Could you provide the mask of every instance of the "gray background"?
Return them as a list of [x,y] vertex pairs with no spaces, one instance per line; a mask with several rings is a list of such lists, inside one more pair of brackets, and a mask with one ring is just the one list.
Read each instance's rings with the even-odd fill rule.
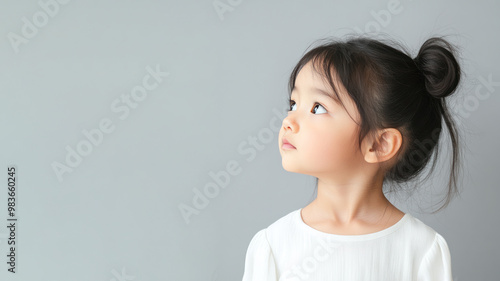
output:
[[[437,201],[447,182],[449,157],[443,153],[439,170],[409,200],[392,198],[396,206],[422,220],[445,237],[451,250],[454,280],[498,280],[500,272],[498,169],[498,136],[500,73],[498,1],[399,1],[397,14],[377,20],[391,1],[228,1],[83,1],[53,2],[48,16],[41,4],[51,1],[1,1],[0,75],[1,79],[0,126],[2,132],[0,156],[3,183],[7,181],[7,165],[16,165],[18,170],[17,225],[17,274],[7,273],[7,184],[0,191],[0,280],[117,280],[122,271],[132,280],[241,280],[246,249],[253,235],[279,218],[309,203],[313,199],[314,177],[286,172],[282,167],[276,128],[286,110],[288,75],[310,44],[321,38],[368,30],[374,35],[385,33],[404,42],[415,55],[424,40],[433,35],[450,35],[449,40],[461,47],[464,83],[453,99],[453,107],[464,133],[462,145],[466,146],[464,173],[461,183],[462,193],[445,211],[430,216],[424,209]],[[226,170],[228,164],[237,164],[241,172],[230,176],[230,182],[211,198],[208,205],[186,223],[179,209],[180,204],[191,205],[195,192],[214,182],[210,174]],[[83,130],[95,130],[106,117],[114,126],[72,170],[58,179],[52,163],[66,164],[67,146],[73,149],[87,141]],[[126,106],[119,100],[141,85],[149,67],[170,73],[136,105],[125,119],[112,105]],[[223,3],[228,9],[221,13],[214,7]],[[25,26],[35,22],[40,26],[34,31]],[[489,78],[494,82],[488,88],[483,82]],[[14,38],[24,37],[23,43],[15,44]],[[250,138],[257,138],[258,146],[251,145]],[[443,138],[443,147],[449,147],[449,141]]]

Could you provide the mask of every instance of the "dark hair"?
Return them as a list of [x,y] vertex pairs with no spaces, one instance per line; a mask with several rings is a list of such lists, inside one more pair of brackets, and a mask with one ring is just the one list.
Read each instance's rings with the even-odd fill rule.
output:
[[[312,60],[313,69],[327,81],[335,94],[334,98],[341,101],[334,81],[340,81],[358,109],[360,115],[359,148],[364,137],[370,134],[374,137],[376,129],[391,128],[398,129],[402,135],[402,145],[397,153],[394,165],[388,167],[386,163],[379,163],[380,167],[385,167],[384,187],[386,182],[397,183],[404,183],[417,177],[429,162],[434,150],[436,154],[430,170],[433,171],[436,163],[443,119],[448,129],[453,149],[451,168],[445,204],[435,212],[447,206],[453,195],[457,194],[457,176],[460,165],[460,154],[457,127],[450,114],[445,98],[455,92],[460,81],[461,70],[456,58],[456,49],[442,37],[433,37],[424,42],[416,57],[412,58],[402,45],[393,41],[385,41],[359,36],[343,41],[328,38],[328,42],[309,51],[301,58],[290,75],[288,87],[290,97],[298,74],[302,67]],[[400,47],[398,49],[389,45]],[[320,66],[319,72],[316,66]],[[316,177],[316,189],[318,181]]]

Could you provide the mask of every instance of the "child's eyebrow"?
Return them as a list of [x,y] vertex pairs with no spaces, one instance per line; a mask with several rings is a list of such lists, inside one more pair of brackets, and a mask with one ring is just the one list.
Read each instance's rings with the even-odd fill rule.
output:
[[[315,93],[320,95],[325,96],[331,99],[336,103],[339,104],[339,101],[336,96],[334,96],[323,90],[316,87],[311,87],[310,89],[312,93]],[[291,92],[296,92],[298,93],[300,97],[300,92],[298,87],[295,84]]]

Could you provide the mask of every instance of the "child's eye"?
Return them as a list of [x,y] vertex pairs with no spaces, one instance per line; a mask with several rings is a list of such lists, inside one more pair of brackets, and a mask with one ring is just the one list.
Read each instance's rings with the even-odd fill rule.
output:
[[[321,112],[321,110],[319,110],[320,112],[319,113],[327,113],[327,112],[324,107],[320,104],[316,102],[315,103],[313,109],[313,113],[317,113],[319,112],[315,110],[319,108],[319,107],[322,108],[323,112]],[[293,111],[294,109],[292,108],[296,105],[295,101],[291,100],[290,101],[290,107],[289,111]]]
[[292,109],[294,105],[296,105],[294,101],[292,100],[288,101],[290,102],[290,106],[289,111],[293,111],[293,109]]
[[315,105],[313,109],[317,109],[318,107],[318,106],[322,108],[324,112],[321,113],[326,113],[326,111],[322,105],[318,103],[315,103]]

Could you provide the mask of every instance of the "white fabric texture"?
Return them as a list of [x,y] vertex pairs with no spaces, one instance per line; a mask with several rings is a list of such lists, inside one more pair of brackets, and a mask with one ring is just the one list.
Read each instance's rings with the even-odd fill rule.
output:
[[407,213],[396,224],[377,232],[360,235],[340,235],[327,233],[314,229],[303,221],[300,214],[301,208],[289,213],[276,221],[268,227],[257,232],[251,240],[247,249],[243,277],[243,281],[296,281],[300,280],[323,281],[452,281],[452,273],[450,253],[447,243],[441,235],[418,219]]

